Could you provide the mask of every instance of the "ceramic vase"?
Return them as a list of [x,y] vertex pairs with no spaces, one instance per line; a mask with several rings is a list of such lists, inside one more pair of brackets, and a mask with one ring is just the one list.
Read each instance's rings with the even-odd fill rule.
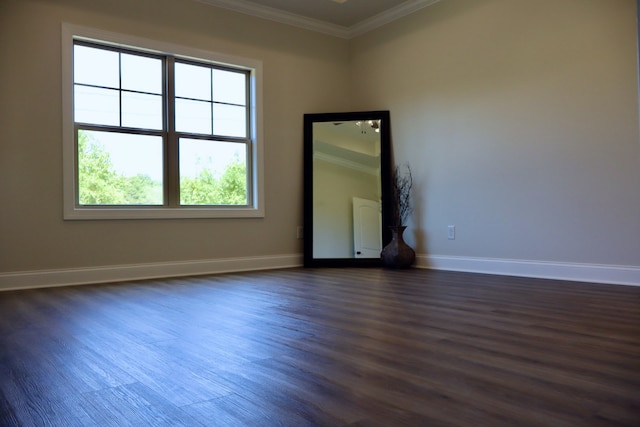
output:
[[381,259],[384,267],[394,269],[403,269],[411,267],[415,261],[415,251],[410,246],[406,244],[403,238],[403,233],[407,226],[393,226],[388,228],[392,231],[392,239],[389,244],[384,247],[381,253]]

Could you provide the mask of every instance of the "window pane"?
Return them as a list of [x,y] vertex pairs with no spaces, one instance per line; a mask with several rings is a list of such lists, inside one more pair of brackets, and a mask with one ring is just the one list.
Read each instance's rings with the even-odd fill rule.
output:
[[240,105],[246,105],[246,75],[243,73],[234,72],[223,70],[213,69],[213,93],[214,101],[224,103],[230,103]]
[[163,205],[163,142],[161,137],[154,136],[83,130],[78,130],[78,185],[80,205]]
[[74,118],[75,122],[119,126],[119,90],[88,87],[87,86],[75,85],[74,92]]
[[205,134],[211,134],[212,125],[211,114],[211,104],[207,102],[176,99],[175,106],[175,112],[176,130],[180,132],[200,133]]
[[213,128],[213,132],[215,135],[239,137],[246,137],[246,108],[244,107],[234,106],[222,104],[213,104],[213,115],[214,119]]
[[159,94],[162,94],[162,62],[160,59],[128,54],[122,54],[121,58],[122,82],[122,89]]
[[74,82],[104,87],[119,88],[119,53],[114,51],[94,48],[78,45],[74,45]]
[[180,205],[247,205],[247,164],[246,145],[244,144],[205,140],[185,139],[180,139]]
[[122,91],[122,126],[161,130],[163,126],[162,117],[162,95],[149,95]]
[[197,66],[188,64],[175,63],[175,93],[177,97],[197,99],[211,101],[211,69],[208,67]]

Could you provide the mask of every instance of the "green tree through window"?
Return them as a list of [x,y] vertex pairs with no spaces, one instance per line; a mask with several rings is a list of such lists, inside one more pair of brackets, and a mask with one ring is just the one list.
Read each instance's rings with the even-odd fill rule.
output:
[[[102,204],[117,205],[153,205],[162,204],[162,182],[154,181],[149,175],[141,174],[126,176],[116,170],[110,154],[100,142],[83,130],[78,130],[78,161],[79,199],[81,205],[98,205]],[[181,205],[242,205],[247,203],[246,165],[236,158],[217,176],[211,168],[202,168],[195,177],[184,176],[181,179]]]
[[211,169],[203,169],[195,178],[185,177],[181,178],[181,204],[186,205],[241,205],[246,204],[247,200],[246,187],[246,166],[237,159],[234,159],[226,168],[220,176],[216,177]]
[[97,205],[101,204],[120,205],[132,204],[145,205],[158,204],[162,202],[162,183],[154,181],[149,175],[139,174],[128,177],[116,171],[109,153],[100,142],[93,138],[86,132],[78,130],[78,162],[79,200],[81,205]]

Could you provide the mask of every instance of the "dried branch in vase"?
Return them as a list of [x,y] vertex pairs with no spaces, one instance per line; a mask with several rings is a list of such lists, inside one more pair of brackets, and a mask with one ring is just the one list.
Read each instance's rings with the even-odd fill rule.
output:
[[401,166],[396,165],[392,175],[391,190],[392,216],[392,224],[398,226],[405,225],[407,220],[413,209],[411,194],[413,182],[410,165],[406,164],[404,166],[405,172]]

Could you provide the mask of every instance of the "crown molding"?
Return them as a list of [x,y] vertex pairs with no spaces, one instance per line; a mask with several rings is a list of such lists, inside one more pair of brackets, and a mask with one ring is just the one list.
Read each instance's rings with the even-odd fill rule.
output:
[[326,153],[314,153],[313,160],[320,160],[363,173],[377,177],[380,173],[378,169],[357,162]]
[[193,0],[201,3],[230,10],[241,13],[289,25],[346,39],[350,38],[349,30],[347,27],[336,25],[306,17],[296,14],[265,6],[256,4],[245,0]]
[[443,0],[410,0],[388,10],[363,21],[353,26],[348,29],[349,36],[346,38],[352,38],[361,35],[413,13],[421,9],[442,1]]
[[350,27],[337,25],[254,3],[244,0],[193,0],[201,3],[230,10],[292,26],[341,38],[348,39],[358,36],[429,6],[443,0],[409,0],[398,6],[381,13]]

